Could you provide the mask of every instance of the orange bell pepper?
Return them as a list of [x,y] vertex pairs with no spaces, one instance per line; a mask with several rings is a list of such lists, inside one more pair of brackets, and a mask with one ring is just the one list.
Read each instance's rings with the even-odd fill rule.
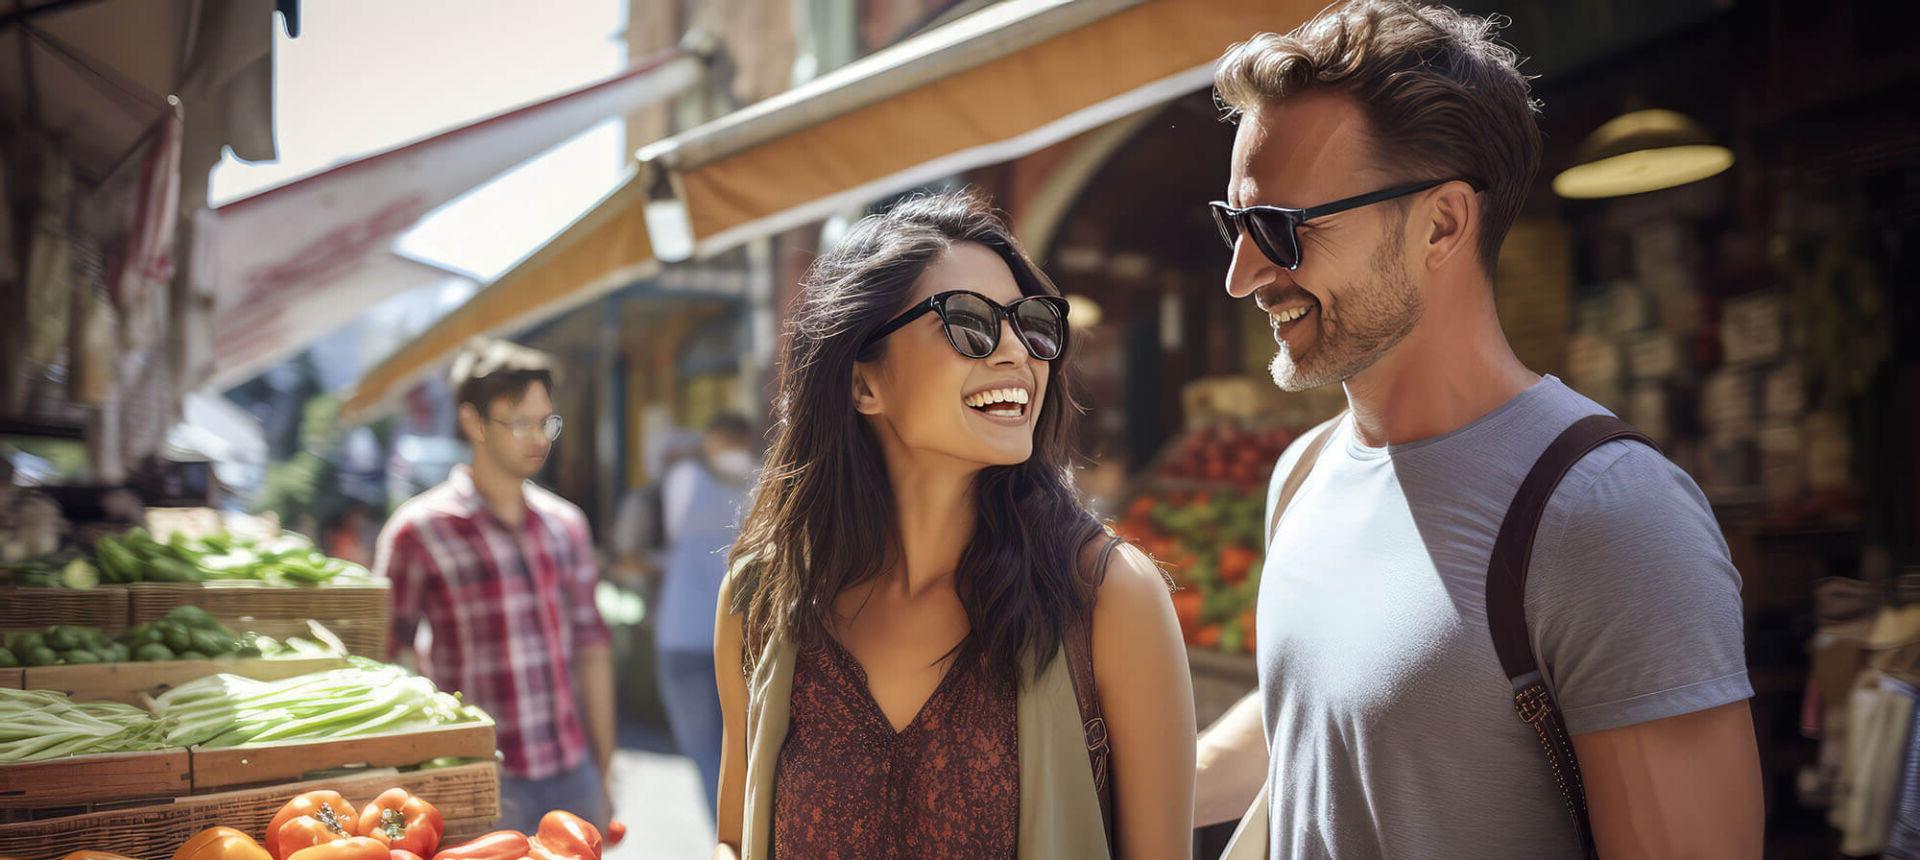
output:
[[389,860],[426,860],[425,857],[403,849],[392,849],[389,856]]
[[321,826],[320,830],[331,834],[337,839],[359,835],[356,830],[358,813],[338,792],[321,790],[309,792],[295,797],[274,816],[265,833],[265,846],[274,860],[285,860],[294,851],[317,844],[313,825],[302,825],[301,832],[309,837],[298,846],[282,845],[281,831],[291,822],[302,817],[314,818]]
[[403,850],[424,856],[432,856],[444,831],[444,822],[441,813],[425,800],[411,795],[404,789],[398,787],[387,790],[361,811],[358,822],[358,834],[380,841],[395,850]]
[[370,837],[356,836],[332,841],[294,851],[286,860],[390,860],[390,849],[384,844]]
[[432,860],[521,860],[527,856],[530,846],[528,838],[522,833],[515,831],[495,831],[460,845],[444,849],[435,854]]
[[600,833],[592,824],[572,813],[555,809],[546,814],[540,821],[536,835],[529,839],[529,855],[536,860],[600,860],[602,841]]
[[245,833],[230,827],[215,827],[200,832],[174,853],[171,860],[270,860],[269,853]]

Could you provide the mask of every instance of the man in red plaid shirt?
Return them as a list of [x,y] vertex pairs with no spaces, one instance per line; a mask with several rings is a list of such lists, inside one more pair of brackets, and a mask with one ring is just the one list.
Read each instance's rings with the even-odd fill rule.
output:
[[[376,550],[375,571],[391,579],[393,604],[390,658],[415,667],[443,689],[455,690],[493,716],[504,761],[501,826],[532,833],[544,812],[569,809],[604,828],[612,816],[606,775],[615,743],[610,636],[594,604],[598,570],[588,525],[581,509],[529,481],[543,465],[563,424],[551,401],[552,372],[544,355],[511,344],[495,342],[476,347],[456,359],[452,376],[462,434],[472,446],[472,465],[457,467],[448,480],[401,505],[382,532]],[[415,650],[421,620],[427,621],[426,643]]]

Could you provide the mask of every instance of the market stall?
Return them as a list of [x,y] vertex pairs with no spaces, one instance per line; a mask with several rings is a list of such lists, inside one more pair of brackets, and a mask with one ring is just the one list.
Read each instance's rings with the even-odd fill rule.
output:
[[[288,805],[327,791],[353,809],[378,808],[397,790],[400,810],[414,798],[431,807],[434,837],[415,847],[420,857],[486,833],[500,813],[494,723],[488,715],[409,671],[369,659],[384,652],[388,586],[356,565],[320,554],[306,539],[253,519],[228,520],[209,511],[151,511],[142,527],[68,529],[92,536],[91,545],[68,544],[0,568],[0,857],[60,857],[87,848],[141,859],[193,855],[195,841],[260,842],[259,853],[219,853],[284,860],[296,851],[275,846]],[[395,835],[378,814],[364,827],[345,808],[313,838],[329,841]],[[214,827],[229,827],[241,835],[207,836]]]

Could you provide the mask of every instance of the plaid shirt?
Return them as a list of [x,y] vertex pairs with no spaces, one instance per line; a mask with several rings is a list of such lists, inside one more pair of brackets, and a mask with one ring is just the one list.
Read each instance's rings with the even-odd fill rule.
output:
[[401,505],[383,531],[376,549],[375,572],[391,579],[393,607],[389,654],[413,645],[420,620],[430,626],[430,644],[421,651],[421,671],[443,690],[458,690],[465,701],[485,709],[497,722],[497,739],[507,774],[524,779],[542,779],[570,771],[586,760],[587,742],[574,695],[571,663],[576,649],[610,643],[610,635],[595,606],[597,564],[584,514],[575,506],[530,482],[525,485],[526,513],[518,537],[484,504],[466,467],[460,465],[446,482]]

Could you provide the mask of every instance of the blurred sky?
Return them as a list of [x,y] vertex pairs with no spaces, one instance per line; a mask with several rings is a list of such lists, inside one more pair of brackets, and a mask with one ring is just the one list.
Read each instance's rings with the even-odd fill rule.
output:
[[[210,199],[217,206],[347,160],[383,150],[608,77],[625,69],[625,0],[574,0],[539,4],[515,0],[328,0],[301,4],[301,37],[292,40],[275,24],[275,116],[280,161],[248,165],[228,155],[211,173]],[[437,210],[399,241],[399,251],[490,280],[539,246],[617,185],[629,155],[621,121],[613,118]]]

